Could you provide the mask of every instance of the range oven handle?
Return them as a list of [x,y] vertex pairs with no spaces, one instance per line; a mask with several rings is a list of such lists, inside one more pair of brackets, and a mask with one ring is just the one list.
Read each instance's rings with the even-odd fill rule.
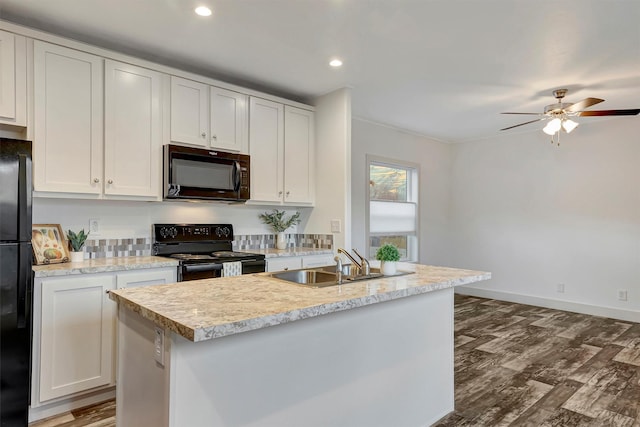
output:
[[241,166],[239,162],[235,160],[234,165],[234,191],[239,191],[241,183]]
[[192,264],[182,265],[182,269],[184,273],[203,272],[207,271],[222,270],[222,264],[212,264],[207,263],[203,264]]

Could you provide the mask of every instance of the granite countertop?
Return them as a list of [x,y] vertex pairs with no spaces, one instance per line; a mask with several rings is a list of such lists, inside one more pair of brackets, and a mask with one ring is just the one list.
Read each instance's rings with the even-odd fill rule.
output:
[[[110,297],[125,307],[189,340],[197,342],[345,310],[490,279],[492,273],[450,268],[400,263],[399,270],[415,272],[406,275],[356,282],[324,288],[309,288],[272,278],[266,273],[190,281],[173,284],[115,290],[110,292]],[[380,264],[372,261],[372,266]]]
[[333,250],[329,249],[314,248],[294,247],[295,248],[279,249],[272,248],[262,249],[255,249],[237,250],[241,252],[259,254],[265,255],[266,258],[282,257],[305,256],[317,255],[330,254],[334,254]]
[[146,256],[132,256],[128,257],[119,257],[92,259],[74,263],[69,262],[65,263],[33,266],[34,277],[47,277],[98,273],[152,268],[175,267],[178,265],[178,261],[166,257]]

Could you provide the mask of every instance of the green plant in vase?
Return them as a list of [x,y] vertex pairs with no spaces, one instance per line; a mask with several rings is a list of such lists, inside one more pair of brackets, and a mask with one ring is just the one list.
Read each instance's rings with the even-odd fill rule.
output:
[[84,228],[81,231],[77,233],[71,230],[67,230],[67,240],[68,240],[71,252],[71,262],[77,262],[82,261],[84,258],[83,248],[88,237],[88,233],[85,233]]
[[381,272],[385,275],[394,275],[396,272],[396,262],[400,260],[400,254],[398,249],[395,245],[391,244],[385,244],[380,247],[376,253],[376,259],[381,261]]
[[300,213],[299,211],[287,218],[286,215],[286,211],[280,211],[275,209],[271,212],[265,212],[259,215],[260,220],[265,224],[270,226],[277,234],[276,248],[281,249],[286,249],[286,240],[284,232],[293,225],[297,225],[301,222]]

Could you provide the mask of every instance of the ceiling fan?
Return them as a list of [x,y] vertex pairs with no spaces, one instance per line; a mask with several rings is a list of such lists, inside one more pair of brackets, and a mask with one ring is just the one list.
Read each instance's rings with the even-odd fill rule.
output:
[[[561,130],[569,133],[578,126],[578,123],[572,120],[571,117],[604,116],[620,116],[637,115],[640,113],[640,109],[601,110],[585,111],[585,109],[604,101],[603,99],[588,97],[576,103],[566,103],[562,101],[569,89],[558,89],[553,91],[553,95],[557,99],[556,103],[545,106],[543,113],[535,113],[503,112],[502,114],[536,115],[541,117],[536,119],[504,128],[500,131],[508,130],[517,127],[544,120],[550,120],[543,130],[547,134],[552,136],[552,143],[559,142],[559,134]],[[557,134],[557,142],[553,139]]]

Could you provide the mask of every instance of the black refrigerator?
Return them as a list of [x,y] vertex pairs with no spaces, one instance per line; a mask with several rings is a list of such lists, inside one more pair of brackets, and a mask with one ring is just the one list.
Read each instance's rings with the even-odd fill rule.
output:
[[28,415],[30,380],[30,359],[31,335],[32,265],[31,231],[32,223],[32,179],[31,142],[0,138],[0,328],[0,427],[18,426],[23,427],[28,426]]

